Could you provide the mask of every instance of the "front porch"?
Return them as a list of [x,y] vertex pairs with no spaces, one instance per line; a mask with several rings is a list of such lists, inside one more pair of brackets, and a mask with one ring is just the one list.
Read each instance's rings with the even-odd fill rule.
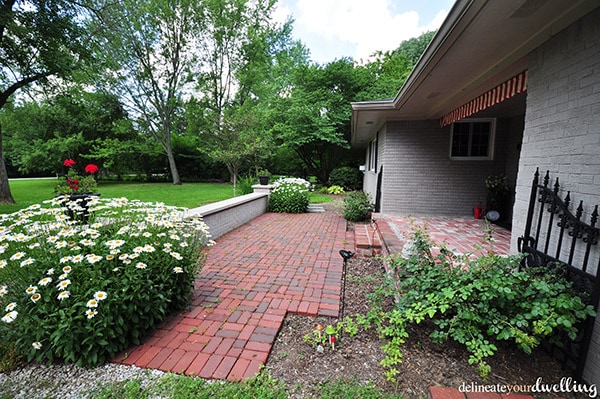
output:
[[[415,229],[425,229],[434,243],[438,245],[445,244],[447,248],[458,254],[464,254],[481,255],[490,251],[500,255],[508,255],[510,251],[511,231],[497,225],[488,223],[482,219],[437,216],[425,217],[416,217],[405,215],[396,215],[376,213],[372,215],[371,223],[354,225],[356,249],[359,255],[371,256],[381,254],[385,256],[393,254],[401,253],[407,239]],[[491,240],[486,240],[491,233]]]

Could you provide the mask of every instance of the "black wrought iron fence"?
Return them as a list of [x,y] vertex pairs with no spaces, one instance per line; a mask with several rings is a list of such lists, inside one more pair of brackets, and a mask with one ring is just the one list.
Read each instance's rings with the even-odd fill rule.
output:
[[[594,208],[588,222],[582,220],[584,208],[582,200],[573,212],[569,210],[572,200],[568,191],[563,200],[559,194],[560,189],[559,178],[551,187],[549,171],[544,177],[540,183],[539,168],[534,175],[524,235],[518,238],[518,248],[521,253],[527,254],[522,263],[522,267],[542,266],[550,268],[564,267],[567,278],[573,281],[574,288],[585,295],[585,300],[597,310],[600,296],[600,250],[598,246],[600,235],[600,228],[595,226],[598,221],[598,204]],[[577,378],[581,378],[593,331],[595,319],[589,317],[582,326],[578,326],[579,332],[577,339],[573,341],[564,336],[560,345],[552,345],[549,349],[568,367],[574,369]]]

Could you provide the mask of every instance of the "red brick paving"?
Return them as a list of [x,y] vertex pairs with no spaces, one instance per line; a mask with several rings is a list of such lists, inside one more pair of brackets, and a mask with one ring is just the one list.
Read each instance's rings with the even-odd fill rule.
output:
[[341,281],[343,261],[338,251],[342,249],[353,250],[353,235],[346,233],[346,221],[336,215],[325,213],[285,214],[267,213],[218,239],[216,245],[210,249],[206,263],[197,280],[190,311],[182,312],[168,320],[149,337],[146,342],[117,358],[113,362],[199,376],[210,379],[240,380],[254,376],[266,361],[276,336],[287,312],[313,316],[338,316],[340,308]]
[[401,253],[407,237],[416,228],[426,228],[433,242],[437,244],[445,243],[447,248],[459,254],[471,254],[475,255],[490,251],[500,255],[506,255],[510,253],[511,232],[497,225],[491,225],[493,232],[493,240],[492,244],[483,245],[481,250],[476,247],[481,245],[486,236],[486,225],[484,220],[471,218],[453,218],[440,216],[418,217],[378,214],[373,214],[373,226],[383,238],[385,253]]
[[[182,312],[168,320],[147,339],[145,343],[118,357],[114,362],[215,379],[241,380],[254,376],[266,362],[273,343],[285,316],[289,312],[312,316],[338,316],[340,308],[342,262],[339,249],[355,250],[363,256],[401,252],[411,226],[427,226],[433,240],[459,252],[475,252],[474,244],[480,243],[484,233],[484,222],[479,220],[440,218],[412,218],[374,214],[375,223],[355,226],[354,234],[346,231],[346,222],[338,216],[326,213],[309,213],[297,215],[267,213],[220,238],[209,252],[207,261],[195,285],[195,291],[190,310]],[[464,394],[456,389],[431,386],[430,391],[433,399],[486,399],[492,397],[474,393]],[[508,253],[510,245],[510,232],[496,226],[494,249],[498,254]],[[499,399],[532,399],[523,395],[495,395]]]
[[429,388],[431,398],[434,399],[534,399],[532,396],[519,394],[502,394],[491,392],[468,392],[464,393],[456,389],[445,387],[433,386]]

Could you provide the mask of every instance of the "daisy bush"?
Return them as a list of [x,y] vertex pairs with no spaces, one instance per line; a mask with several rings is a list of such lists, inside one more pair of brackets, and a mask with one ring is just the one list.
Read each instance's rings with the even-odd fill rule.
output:
[[309,203],[309,195],[312,185],[307,181],[300,178],[281,178],[273,183],[273,187],[269,201],[269,209],[271,212],[288,213],[302,213],[306,211]]
[[132,345],[139,344],[146,333],[170,312],[184,308],[189,302],[195,278],[204,263],[205,248],[212,244],[207,227],[199,218],[184,218],[185,209],[124,199],[102,199],[95,197],[87,203],[89,210],[88,224],[72,221],[66,214],[64,204],[66,197],[61,197],[6,215],[0,215],[0,306],[4,312],[0,324],[0,340],[4,340],[30,361],[50,361],[60,360],[86,366],[96,366]]

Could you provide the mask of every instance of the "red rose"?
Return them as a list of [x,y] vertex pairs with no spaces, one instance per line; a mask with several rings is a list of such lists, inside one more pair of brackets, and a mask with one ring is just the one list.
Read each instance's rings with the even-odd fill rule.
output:
[[97,172],[99,169],[97,165],[93,164],[88,164],[85,168],[85,172],[88,173],[92,174]]
[[66,159],[64,162],[64,166],[69,167],[70,167],[76,164],[76,162],[74,160],[70,159]]

